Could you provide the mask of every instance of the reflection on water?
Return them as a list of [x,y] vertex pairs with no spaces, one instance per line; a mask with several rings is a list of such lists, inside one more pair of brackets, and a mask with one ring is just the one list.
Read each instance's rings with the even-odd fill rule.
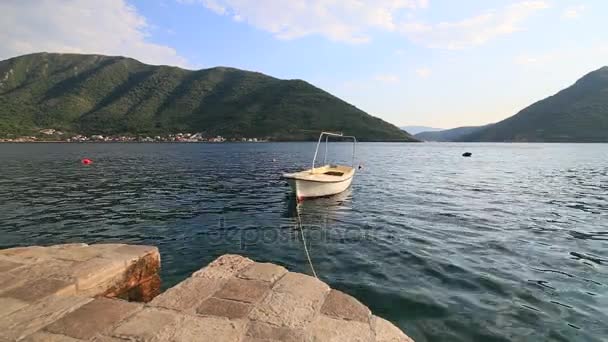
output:
[[[0,144],[0,247],[71,242],[116,242],[153,244],[159,246],[163,259],[162,278],[167,288],[223,253],[239,253],[261,261],[280,263],[293,270],[310,273],[296,224],[299,211],[316,271],[324,281],[359,298],[376,313],[396,323],[418,341],[604,341],[608,333],[608,144],[358,144],[358,155],[365,168],[357,173],[350,190],[340,195],[301,203],[297,209],[290,189],[280,177],[282,173],[301,169],[309,164],[315,146],[309,143],[253,144]],[[350,162],[349,144],[329,144],[338,162]],[[79,161],[86,156],[95,162],[85,167]],[[473,152],[473,158],[461,158],[464,150]]]

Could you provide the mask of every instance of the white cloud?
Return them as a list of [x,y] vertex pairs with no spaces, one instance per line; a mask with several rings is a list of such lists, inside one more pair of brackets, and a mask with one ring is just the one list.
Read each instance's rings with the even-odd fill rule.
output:
[[423,67],[415,70],[416,74],[421,78],[428,78],[431,74],[432,73],[431,69],[424,67]]
[[0,60],[28,53],[38,52],[93,53],[129,56],[147,63],[188,66],[186,59],[178,54],[174,48],[149,42],[146,31],[149,27],[144,17],[137,13],[136,9],[122,0],[105,0],[101,1],[85,0],[44,0],[40,1],[28,0],[0,1],[0,12],[2,16],[0,23]]
[[521,1],[510,5],[499,11],[491,10],[476,16],[455,22],[443,22],[436,24],[429,24],[418,22],[405,23],[401,28],[402,32],[413,41],[431,48],[450,49],[452,50],[481,45],[495,38],[523,30],[521,24],[528,18],[537,12],[550,7],[546,1]]
[[392,31],[398,27],[397,17],[401,15],[403,11],[427,8],[429,0],[344,0],[340,1],[332,0],[177,0],[184,3],[198,2],[207,8],[221,15],[230,16],[236,20],[243,21],[259,29],[270,32],[280,39],[293,39],[311,35],[321,35],[331,40],[352,43],[363,43],[370,40],[369,31],[376,29]]
[[576,6],[572,6],[565,9],[562,13],[562,18],[567,20],[571,20],[580,18],[583,12],[586,11],[587,7],[586,5],[580,5]]
[[379,82],[386,83],[397,83],[401,80],[400,79],[397,75],[391,74],[379,74],[375,76],[374,75],[374,80]]

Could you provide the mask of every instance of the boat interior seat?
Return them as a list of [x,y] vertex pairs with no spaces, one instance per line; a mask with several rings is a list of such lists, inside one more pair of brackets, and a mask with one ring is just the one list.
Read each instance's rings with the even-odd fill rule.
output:
[[333,171],[328,171],[323,173],[326,175],[335,176],[343,176],[344,174],[343,172]]

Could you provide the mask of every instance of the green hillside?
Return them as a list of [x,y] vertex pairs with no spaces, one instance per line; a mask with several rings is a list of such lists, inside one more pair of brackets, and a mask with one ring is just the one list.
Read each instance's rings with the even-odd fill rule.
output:
[[43,128],[52,128],[73,133],[96,134],[167,134],[181,132],[202,132],[208,135],[222,135],[228,137],[267,137],[279,140],[310,139],[319,130],[342,131],[368,141],[414,141],[413,137],[381,119],[373,117],[336,97],[302,80],[281,80],[259,73],[220,67],[194,71],[167,66],[150,66],[130,58],[93,55],[37,53],[0,61],[0,135],[27,134]]
[[604,67],[586,75],[570,87],[548,98],[538,102],[524,109],[512,117],[457,139],[463,141],[532,142],[608,142],[608,67]]

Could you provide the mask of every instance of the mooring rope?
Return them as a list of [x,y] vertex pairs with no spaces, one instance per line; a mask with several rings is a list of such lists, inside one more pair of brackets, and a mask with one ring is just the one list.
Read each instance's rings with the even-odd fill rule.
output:
[[304,245],[304,249],[310,266],[314,277],[318,279],[318,277],[315,271],[310,255],[307,245],[303,228],[302,223],[302,222],[299,210],[299,204],[300,203],[296,204],[296,209],[298,221],[298,227],[301,233],[302,240]]

